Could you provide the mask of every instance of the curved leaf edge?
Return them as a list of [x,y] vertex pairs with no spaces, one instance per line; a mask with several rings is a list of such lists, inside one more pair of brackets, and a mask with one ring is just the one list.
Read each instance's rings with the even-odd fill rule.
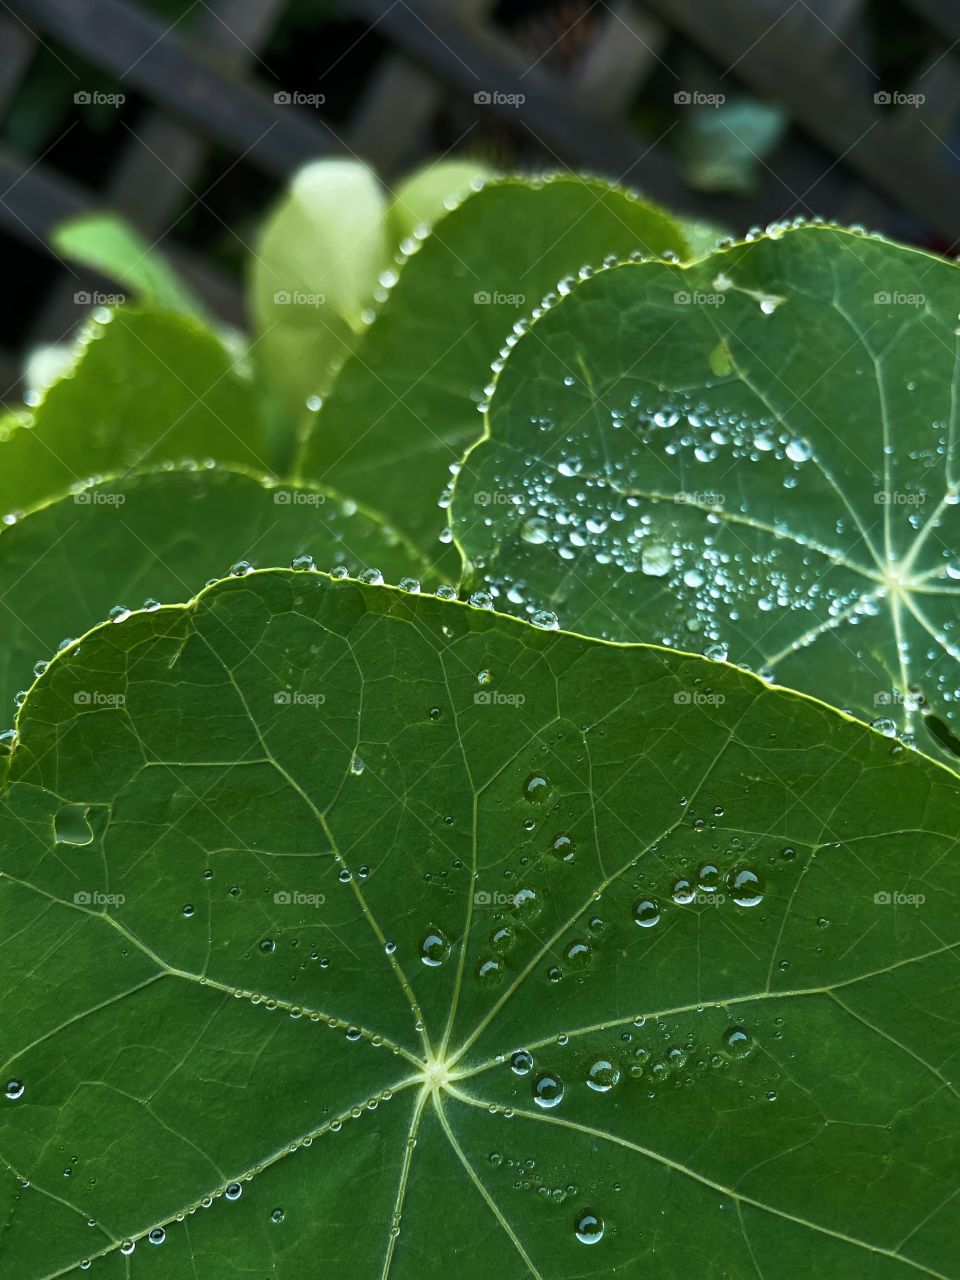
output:
[[[351,361],[362,357],[364,336],[375,326],[392,294],[402,278],[403,270],[428,239],[436,234],[449,216],[488,188],[521,187],[528,190],[536,190],[548,185],[591,186],[619,194],[629,201],[644,208],[650,215],[672,229],[677,239],[677,260],[686,263],[696,261],[681,221],[634,190],[600,175],[552,171],[544,174],[494,174],[474,181],[468,193],[451,203],[420,237],[411,236],[405,239],[393,259],[395,269],[388,271],[374,298],[376,306],[360,329],[355,331],[356,345],[330,368],[331,388],[318,408],[307,410],[300,422],[292,474],[295,478],[303,475],[307,460],[308,445],[314,434],[322,429],[323,405],[337,394],[337,380],[344,367]],[[542,307],[542,302],[530,310],[534,318]],[[642,260],[665,261],[669,259],[644,256]],[[624,265],[618,258],[616,265]]]
[[[563,635],[579,642],[617,650],[641,650],[667,656],[672,660],[700,664],[706,672],[727,671],[760,687],[763,691],[816,707],[863,731],[890,748],[891,739],[859,718],[808,693],[767,681],[745,666],[722,659],[707,658],[703,654],[651,643],[613,641],[557,627],[549,630],[551,636]],[[343,582],[370,592],[387,592],[399,597],[422,595],[450,608],[491,617],[508,629],[517,628],[531,633],[546,634],[545,629],[517,616],[474,605],[465,600],[449,598],[430,592],[409,592],[400,586],[384,582],[370,583],[349,575],[336,576],[317,569],[295,570],[281,565],[252,569],[242,575],[245,579],[285,573],[297,579],[317,580],[329,588]],[[116,624],[108,619],[94,626],[57,652],[43,671],[30,685],[17,709],[11,741],[0,758],[0,791],[4,787],[21,739],[20,723],[31,711],[31,696],[59,660],[65,660],[92,637]],[[194,612],[207,596],[216,592],[233,578],[225,576],[212,580],[185,602],[162,605],[156,610],[130,610],[126,617],[133,618],[150,612],[161,615]],[[915,748],[893,743],[894,749],[905,751],[934,766],[956,785],[958,774],[945,763]]]

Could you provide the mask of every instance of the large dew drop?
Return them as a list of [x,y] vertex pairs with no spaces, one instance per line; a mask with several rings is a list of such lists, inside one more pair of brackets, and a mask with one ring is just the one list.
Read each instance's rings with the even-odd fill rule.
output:
[[542,1071],[535,1079],[533,1087],[533,1097],[536,1104],[543,1109],[550,1109],[557,1106],[563,1098],[564,1088],[562,1081],[556,1076]]
[[588,1209],[581,1212],[576,1219],[575,1232],[577,1240],[582,1244],[591,1245],[598,1243],[602,1239],[604,1232],[604,1223],[602,1218],[593,1211]]
[[738,868],[728,873],[727,884],[734,901],[738,906],[747,908],[759,905],[763,898],[763,887],[759,875],[749,868]]
[[429,967],[437,967],[445,961],[450,953],[450,946],[449,942],[443,933],[436,929],[432,929],[424,937],[420,946],[420,954],[423,964]]
[[586,1083],[593,1091],[601,1093],[609,1092],[620,1080],[620,1068],[612,1061],[605,1059],[599,1059],[590,1066],[587,1076]]

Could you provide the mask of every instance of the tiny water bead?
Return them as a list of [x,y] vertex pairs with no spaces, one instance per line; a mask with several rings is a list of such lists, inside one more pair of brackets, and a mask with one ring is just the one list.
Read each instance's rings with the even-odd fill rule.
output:
[[154,1245],[159,1245],[163,1244],[166,1238],[166,1233],[163,1227],[155,1227],[149,1231],[147,1238],[149,1242]]
[[749,868],[736,868],[727,875],[727,884],[734,901],[738,906],[748,908],[757,906],[763,899],[763,886],[758,874]]
[[25,1088],[23,1082],[18,1079],[9,1079],[5,1086],[5,1095],[8,1100],[17,1100],[22,1097]]
[[532,1055],[529,1051],[523,1050],[519,1050],[512,1057],[510,1063],[512,1071],[516,1074],[522,1076],[528,1074],[533,1066],[534,1060]]
[[657,903],[651,899],[641,899],[636,902],[633,909],[633,917],[636,924],[641,927],[646,928],[652,927],[659,923],[661,916],[660,909]]
[[450,944],[445,935],[438,930],[432,929],[424,937],[420,945],[420,955],[423,964],[429,967],[437,967],[445,961],[450,953]]
[[621,1076],[620,1067],[608,1059],[598,1059],[589,1068],[586,1081],[589,1088],[596,1092],[603,1093],[608,1092],[618,1084]]
[[563,1098],[564,1088],[562,1081],[556,1076],[546,1072],[541,1072],[535,1079],[533,1087],[533,1096],[535,1104],[544,1109],[550,1109],[557,1106]]
[[602,1239],[605,1229],[603,1219],[592,1210],[588,1209],[580,1212],[577,1217],[575,1224],[575,1231],[576,1239],[581,1243],[587,1245],[595,1245]]
[[285,1217],[285,1211],[280,1207],[275,1207],[271,1214],[271,1221],[276,1224],[281,1223]]
[[225,1189],[224,1195],[229,1201],[234,1201],[240,1198],[243,1189],[240,1183],[235,1182],[228,1185]]
[[134,1241],[129,1239],[123,1241],[120,1246],[120,1253],[125,1256],[130,1256],[135,1250],[136,1245]]

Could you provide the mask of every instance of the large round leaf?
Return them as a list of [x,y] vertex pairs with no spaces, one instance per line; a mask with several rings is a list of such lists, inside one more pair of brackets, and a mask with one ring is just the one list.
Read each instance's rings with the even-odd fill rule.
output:
[[955,1274],[957,1157],[958,790],[950,772],[820,705],[703,658],[582,640],[460,605],[303,573],[268,572],[217,584],[194,602],[105,625],[59,656],[29,694],[0,804],[3,1051],[0,1156],[9,1168],[3,1271],[21,1280],[75,1274],[86,1257],[106,1277],[347,1275],[362,1280],[443,1274],[571,1279],[588,1274],[894,1280]]
[[454,528],[471,574],[489,579],[506,609],[555,609],[566,627],[598,636],[719,652],[895,732],[920,735],[921,744],[956,763],[960,750],[960,505],[957,443],[960,270],[942,259],[846,232],[812,227],[734,247],[685,269],[667,264],[627,264],[590,278],[542,318],[509,356],[489,410],[486,438],[472,451],[455,486]]
[[338,487],[377,507],[411,536],[426,555],[443,558],[438,539],[446,521],[437,508],[453,467],[480,433],[477,410],[490,365],[513,325],[533,310],[562,277],[607,254],[687,252],[687,244],[679,225],[657,208],[603,182],[563,176],[535,183],[514,178],[490,183],[441,219],[404,267],[361,344],[342,369],[329,399],[314,419],[300,459],[301,474]]
[[136,609],[149,599],[166,603],[185,601],[240,560],[258,567],[286,567],[297,557],[310,556],[322,570],[340,565],[352,572],[376,566],[391,582],[425,569],[415,551],[374,514],[358,508],[355,502],[320,487],[269,483],[254,475],[218,468],[136,473],[85,486],[65,498],[41,508],[0,531],[0,610],[4,640],[0,661],[0,705],[10,707],[13,696],[32,682],[35,663],[47,660],[63,640],[87,631],[117,606]]

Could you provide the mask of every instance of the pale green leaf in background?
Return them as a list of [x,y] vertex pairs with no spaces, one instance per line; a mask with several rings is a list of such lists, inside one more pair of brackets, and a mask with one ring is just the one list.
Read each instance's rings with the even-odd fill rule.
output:
[[121,217],[111,212],[78,215],[55,226],[50,243],[59,254],[94,270],[114,281],[139,302],[204,318],[205,309],[156,247],[151,245],[139,232]]
[[452,159],[426,165],[401,182],[393,193],[390,206],[390,216],[394,241],[398,246],[407,238],[428,228],[470,193],[474,186],[492,177],[494,172],[486,165],[470,160]]
[[390,198],[374,172],[362,162],[339,158],[316,161],[300,170],[255,243],[251,271],[251,311],[254,324],[254,356],[281,397],[289,417],[299,422],[309,398],[327,393],[339,367],[369,323],[381,278],[405,238],[428,227],[445,209],[445,201],[462,195],[486,170],[469,161],[446,161],[427,165],[402,183]]
[[454,563],[438,541],[447,519],[438,506],[452,469],[482,428],[477,412],[493,362],[511,331],[561,280],[608,255],[687,253],[688,246],[678,224],[657,208],[606,182],[559,176],[542,182],[512,179],[489,183],[444,217],[400,271],[398,280],[354,356],[346,363],[329,398],[314,419],[300,459],[300,474],[339,487],[374,505],[408,533],[424,554],[448,565]]

